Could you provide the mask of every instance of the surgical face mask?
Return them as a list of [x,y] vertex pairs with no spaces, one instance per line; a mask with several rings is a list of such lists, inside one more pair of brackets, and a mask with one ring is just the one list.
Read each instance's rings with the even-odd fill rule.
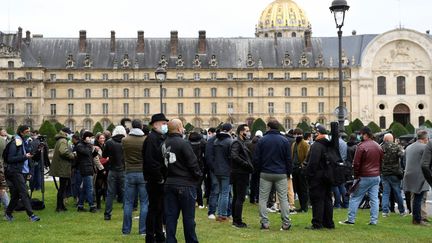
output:
[[329,141],[330,141],[330,139],[329,135],[326,134],[324,137]]
[[362,140],[362,136],[361,135],[357,135],[357,140],[360,141]]
[[250,132],[246,132],[244,135],[246,139],[250,139],[251,137],[251,133]]
[[207,140],[208,136],[207,135],[203,135],[203,139],[206,140]]
[[67,139],[70,140],[71,140],[73,135],[71,134],[67,134]]
[[91,144],[94,144],[95,143],[95,139],[93,138],[91,138],[90,141]]
[[161,127],[161,133],[164,134],[168,133],[168,126],[165,124],[164,123]]

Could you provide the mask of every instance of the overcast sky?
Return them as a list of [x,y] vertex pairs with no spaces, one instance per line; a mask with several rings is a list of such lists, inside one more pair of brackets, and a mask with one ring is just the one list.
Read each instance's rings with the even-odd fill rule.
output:
[[[19,25],[25,30],[30,30],[32,34],[42,34],[46,37],[78,37],[79,29],[87,30],[87,37],[110,37],[110,30],[116,30],[116,37],[136,37],[138,30],[145,30],[145,37],[169,37],[170,30],[179,30],[179,37],[198,37],[198,30],[207,30],[207,37],[253,37],[256,25],[261,13],[272,0],[123,0],[74,0],[70,1],[54,0],[1,0],[0,17],[0,31],[16,31]],[[417,30],[421,32],[431,29],[432,0],[347,0],[351,7],[346,18],[345,35],[349,35],[353,29],[359,34],[373,34],[382,33],[395,28],[401,23],[403,27]],[[334,21],[328,8],[332,0],[298,0],[296,1],[306,12],[313,27],[313,36],[336,36],[336,31]]]

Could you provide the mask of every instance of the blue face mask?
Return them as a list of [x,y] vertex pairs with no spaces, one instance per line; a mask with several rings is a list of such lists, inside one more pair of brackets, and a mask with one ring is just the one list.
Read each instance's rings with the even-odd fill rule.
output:
[[362,140],[362,136],[361,135],[357,135],[357,140],[360,141]]
[[165,124],[161,126],[161,130],[162,134],[164,134],[168,133],[168,126]]

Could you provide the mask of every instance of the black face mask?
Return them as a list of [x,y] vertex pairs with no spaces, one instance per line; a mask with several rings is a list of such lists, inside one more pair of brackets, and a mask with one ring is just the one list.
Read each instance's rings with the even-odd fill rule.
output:
[[298,137],[296,137],[296,142],[299,143],[304,139],[300,136]]

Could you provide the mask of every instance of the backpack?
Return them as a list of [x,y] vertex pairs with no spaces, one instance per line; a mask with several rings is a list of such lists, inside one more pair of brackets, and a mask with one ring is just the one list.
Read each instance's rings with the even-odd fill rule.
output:
[[14,142],[15,142],[15,138],[12,138],[11,141],[9,141],[5,147],[4,151],[3,152],[2,156],[4,163],[6,163],[7,165],[8,161],[9,153],[9,149],[13,141]]
[[337,148],[330,146],[328,146],[324,155],[326,162],[326,164],[324,170],[324,179],[327,184],[331,184],[333,186],[338,186],[346,182],[346,173],[347,167],[344,161],[343,161]]

